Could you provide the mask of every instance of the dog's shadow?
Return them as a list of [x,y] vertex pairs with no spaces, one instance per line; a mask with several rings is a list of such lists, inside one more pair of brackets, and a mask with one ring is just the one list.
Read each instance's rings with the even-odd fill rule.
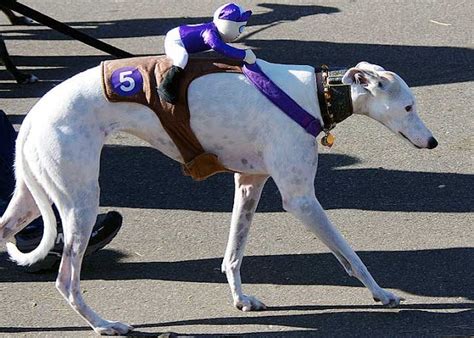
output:
[[[468,262],[474,262],[474,248],[457,248],[397,251],[357,251],[360,257],[374,277],[384,287],[398,289],[411,294],[432,297],[459,297],[474,300],[474,271]],[[331,253],[317,253],[313,254],[290,254],[280,255],[246,256],[242,269],[242,283],[247,284],[304,285],[327,285],[357,287],[364,287],[357,279],[349,277]],[[83,279],[109,279],[113,280],[144,279],[206,283],[227,283],[226,277],[220,270],[222,258],[209,258],[170,262],[120,262],[120,253],[113,251],[103,251],[101,257],[91,257],[84,270]],[[104,261],[110,262],[110,268],[105,272],[100,268]]]
[[[239,314],[228,316],[209,318],[197,318],[165,322],[147,323],[131,323],[135,329],[129,336],[151,336],[161,338],[194,337],[238,338],[247,337],[341,337],[426,337],[452,336],[465,337],[472,336],[474,330],[471,325],[474,314],[472,308],[454,312],[435,312],[418,310],[424,306],[401,306],[398,311],[386,310],[380,306],[369,306],[361,307],[347,306],[326,307],[322,306],[320,310],[335,310],[315,313],[293,314],[278,315],[269,310],[257,315]],[[73,326],[24,327],[0,327],[0,333],[12,334],[37,332],[55,334],[68,332],[90,332],[90,327],[82,326]],[[193,327],[202,332],[201,327],[220,326],[227,331],[232,327],[265,326],[268,330],[234,334],[222,333],[189,333],[189,328],[185,329],[188,333],[178,333],[181,327]],[[178,332],[170,332],[169,327]],[[285,326],[285,330],[278,329]]]
[[[471,188],[474,184],[474,175],[451,173],[418,172],[363,168],[348,169],[344,167],[358,162],[357,158],[345,155],[333,154],[320,154],[319,167],[316,179],[317,194],[318,198],[325,209],[352,209],[388,211],[437,212],[468,212],[473,211]],[[222,174],[216,175],[202,182],[196,182],[182,175],[179,165],[152,148],[123,146],[106,146],[103,150],[101,166],[101,206],[161,209],[181,209],[211,212],[232,212],[234,184],[231,174]],[[269,180],[264,189],[257,212],[283,212],[280,194],[273,181]]]
[[[195,337],[388,337],[392,336],[401,337],[438,336],[471,336],[474,332],[472,321],[474,314],[473,308],[453,313],[440,313],[417,310],[415,305],[413,310],[403,306],[400,311],[386,311],[382,310],[376,311],[374,306],[372,311],[354,311],[359,308],[352,306],[342,306],[336,311],[330,311],[325,313],[295,314],[276,315],[272,314],[255,316],[241,316],[210,318],[204,318],[166,322],[139,324],[133,324],[136,330],[132,333],[137,336],[144,335],[152,335],[148,332],[140,332],[139,329],[158,329],[161,333],[169,327],[194,326],[235,326],[258,325],[270,327],[278,327],[295,328],[292,330],[255,332],[243,334],[184,334],[171,334],[170,337],[190,336]],[[332,306],[325,309],[332,310]]]

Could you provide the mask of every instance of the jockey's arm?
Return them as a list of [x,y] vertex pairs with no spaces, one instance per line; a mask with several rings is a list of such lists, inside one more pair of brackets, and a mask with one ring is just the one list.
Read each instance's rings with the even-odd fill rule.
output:
[[246,54],[245,50],[239,49],[231,46],[222,41],[222,40],[216,31],[209,31],[205,33],[204,38],[205,42],[214,50],[219,53],[227,57],[234,59],[242,60],[245,58]]

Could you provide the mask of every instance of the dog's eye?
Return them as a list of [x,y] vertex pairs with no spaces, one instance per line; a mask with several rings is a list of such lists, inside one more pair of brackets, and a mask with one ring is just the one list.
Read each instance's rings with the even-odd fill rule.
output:
[[383,89],[383,84],[380,80],[378,83],[378,87],[381,89]]
[[409,112],[412,110],[412,105],[409,105],[405,107],[405,109],[408,113]]

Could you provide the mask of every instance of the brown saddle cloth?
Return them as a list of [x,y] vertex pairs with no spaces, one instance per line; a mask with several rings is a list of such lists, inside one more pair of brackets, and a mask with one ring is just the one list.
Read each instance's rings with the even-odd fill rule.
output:
[[[106,98],[112,102],[133,102],[145,105],[156,113],[164,128],[179,150],[184,160],[183,169],[184,174],[190,176],[196,180],[203,180],[212,175],[221,172],[230,172],[219,161],[216,155],[208,153],[204,150],[191,128],[187,91],[190,84],[194,79],[207,74],[223,72],[241,73],[242,62],[227,59],[207,58],[190,58],[180,82],[178,103],[173,105],[161,100],[157,92],[157,88],[166,72],[172,65],[172,61],[165,57],[136,57],[131,58],[107,61],[101,63],[103,88]],[[132,82],[138,87],[126,94],[118,88],[121,84],[130,87],[129,76],[135,76],[136,81]],[[136,75],[130,75],[133,71]]]

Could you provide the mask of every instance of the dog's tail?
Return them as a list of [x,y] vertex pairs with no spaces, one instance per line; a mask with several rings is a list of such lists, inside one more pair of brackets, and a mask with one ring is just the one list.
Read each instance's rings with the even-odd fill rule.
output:
[[16,171],[20,173],[16,175],[18,179],[22,178],[30,191],[34,199],[43,218],[44,227],[43,236],[38,246],[32,251],[28,253],[24,253],[19,250],[14,243],[8,242],[6,246],[11,259],[21,266],[30,265],[46,257],[49,251],[54,245],[57,233],[56,224],[56,218],[53,211],[46,193],[32,173],[27,160],[25,159],[23,143],[25,138],[20,131],[20,133],[16,147],[19,153],[16,157]]

